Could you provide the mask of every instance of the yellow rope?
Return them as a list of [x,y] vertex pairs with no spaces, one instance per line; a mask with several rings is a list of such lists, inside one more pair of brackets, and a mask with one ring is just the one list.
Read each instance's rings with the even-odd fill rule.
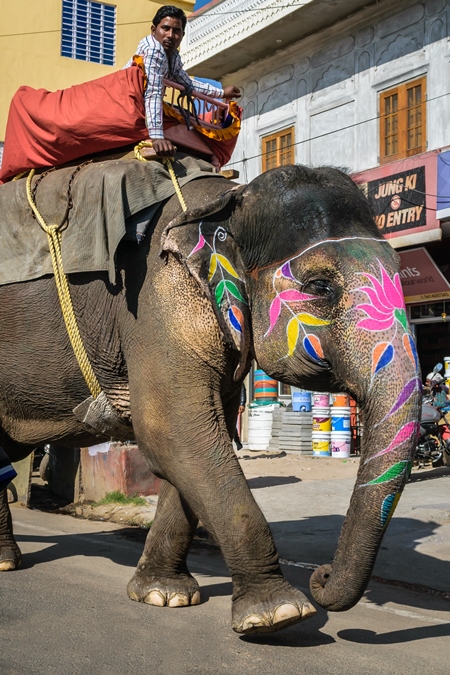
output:
[[[172,158],[161,158],[167,168],[170,175],[177,195],[181,204],[183,211],[187,211],[187,206],[182,193],[177,177],[173,168]],[[148,161],[140,152],[141,147],[152,147],[152,142],[145,140],[135,146],[134,151],[135,157],[140,161]]]
[[71,344],[75,355],[85,380],[94,399],[101,393],[101,389],[86,353],[78,327],[71,299],[68,281],[63,269],[63,264],[61,252],[62,234],[60,230],[61,225],[47,225],[33,200],[31,188],[33,176],[35,172],[33,168],[28,176],[26,185],[28,202],[40,226],[47,233],[54,275],[63,316]]

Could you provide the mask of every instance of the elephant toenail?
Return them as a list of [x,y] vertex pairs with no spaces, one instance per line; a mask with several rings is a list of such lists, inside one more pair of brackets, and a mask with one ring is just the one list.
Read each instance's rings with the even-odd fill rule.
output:
[[191,605],[196,605],[200,604],[201,597],[200,592],[200,591],[196,591],[192,596],[191,601]]
[[16,569],[16,565],[15,561],[11,560],[7,560],[0,562],[0,571],[10,571]]
[[303,603],[302,608],[301,614],[302,618],[306,618],[310,616],[312,616],[317,613],[317,611],[313,605],[309,603]]
[[171,607],[177,607],[188,606],[189,602],[188,597],[184,594],[182,594],[178,593],[171,596],[168,602],[168,606]]
[[245,632],[250,631],[255,628],[262,627],[266,625],[262,618],[257,615],[249,615],[244,621],[239,632]]
[[154,590],[149,593],[148,594],[145,599],[144,602],[151,605],[160,606],[160,607],[165,606],[166,602],[164,595],[159,591],[155,590]]
[[276,609],[273,615],[273,624],[275,625],[279,623],[287,621],[287,620],[299,618],[301,616],[299,611],[297,607],[291,604],[283,604]]

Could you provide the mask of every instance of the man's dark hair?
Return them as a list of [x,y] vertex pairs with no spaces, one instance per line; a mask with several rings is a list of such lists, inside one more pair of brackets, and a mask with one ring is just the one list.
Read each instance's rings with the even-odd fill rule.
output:
[[184,32],[187,20],[184,11],[181,9],[171,5],[166,5],[161,7],[160,7],[153,19],[153,24],[156,28],[158,25],[164,18],[169,17],[175,18],[180,20],[182,24],[183,32]]

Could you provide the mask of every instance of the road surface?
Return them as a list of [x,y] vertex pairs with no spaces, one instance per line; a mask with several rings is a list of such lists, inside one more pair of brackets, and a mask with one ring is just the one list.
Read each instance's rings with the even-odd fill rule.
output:
[[[334,614],[319,610],[315,618],[277,633],[259,637],[240,637],[230,629],[231,583],[221,556],[211,549],[198,546],[190,557],[190,568],[202,587],[202,604],[196,607],[172,609],[152,607],[130,601],[124,591],[143,548],[134,530],[109,523],[91,522],[66,516],[30,510],[14,505],[12,509],[16,535],[23,554],[23,566],[19,571],[0,574],[0,674],[5,675],[166,675],[277,674],[334,675],[383,675],[448,674],[450,670],[450,603],[423,593],[418,593],[387,585],[372,583],[362,601],[349,612]],[[289,581],[308,594],[309,570],[287,565],[282,567]]]

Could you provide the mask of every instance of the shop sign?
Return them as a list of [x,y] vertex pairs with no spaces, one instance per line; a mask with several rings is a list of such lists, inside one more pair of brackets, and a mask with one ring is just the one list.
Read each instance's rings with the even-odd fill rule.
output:
[[396,232],[402,232],[411,228],[422,227],[426,225],[426,211],[425,198],[426,194],[425,183],[425,166],[420,166],[408,171],[394,174],[388,177],[367,182],[368,197],[375,215],[375,221],[380,231],[384,235]]
[[406,303],[428,303],[450,298],[450,284],[443,275],[425,248],[422,247],[405,251],[399,253],[401,261],[400,279]]
[[394,247],[404,246],[440,239],[440,224],[436,217],[437,151],[432,151],[371,169],[353,176],[364,191],[370,203],[379,231],[386,239],[391,240]]

